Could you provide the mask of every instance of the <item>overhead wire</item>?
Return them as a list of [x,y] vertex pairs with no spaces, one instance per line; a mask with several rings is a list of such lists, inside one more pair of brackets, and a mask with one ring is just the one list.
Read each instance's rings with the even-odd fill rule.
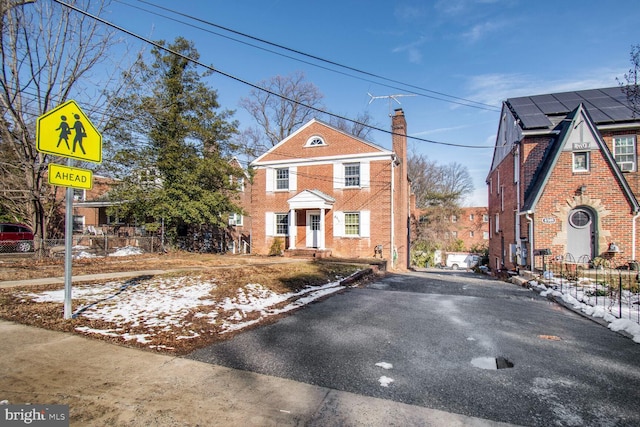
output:
[[493,146],[485,146],[458,144],[432,140],[397,133],[371,125],[309,105],[300,102],[266,88],[260,86],[218,69],[204,63],[174,50],[160,43],[156,42],[95,15],[88,12],[73,5],[66,3],[61,0],[53,0],[54,2],[84,15],[101,23],[117,30],[166,52],[175,55],[213,72],[245,85],[277,97],[289,102],[300,105],[311,110],[336,118],[369,128],[373,130],[387,134],[406,137],[413,140],[439,145],[463,148],[480,149],[493,148]]
[[[221,37],[242,44],[299,62],[325,70],[392,89],[406,91],[411,94],[454,104],[496,112],[501,108],[497,106],[488,104],[431,90],[385,77],[313,55],[237,31],[181,12],[142,0],[138,1],[152,6],[232,33],[244,37],[303,56],[378,79],[402,85],[402,87],[390,85],[379,81],[361,77],[324,66],[269,49],[198,26],[151,10],[128,3],[122,0],[114,0],[117,2],[136,9]],[[440,97],[418,92],[414,90],[407,90],[407,87],[439,95]]]

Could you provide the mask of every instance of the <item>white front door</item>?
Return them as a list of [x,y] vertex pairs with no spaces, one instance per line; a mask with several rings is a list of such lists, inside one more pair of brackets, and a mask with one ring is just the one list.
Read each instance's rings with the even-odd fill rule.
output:
[[306,232],[306,246],[310,248],[319,248],[320,243],[321,223],[321,217],[319,211],[307,211]]

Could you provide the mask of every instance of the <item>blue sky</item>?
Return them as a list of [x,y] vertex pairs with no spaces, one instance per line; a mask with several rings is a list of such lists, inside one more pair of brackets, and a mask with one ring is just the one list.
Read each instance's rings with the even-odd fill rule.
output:
[[[365,75],[270,47],[134,0],[120,0],[113,3],[103,18],[145,37],[173,41],[178,35],[193,41],[200,54],[200,61],[253,84],[276,75],[289,75],[300,70],[322,92],[327,110],[350,118],[367,111],[380,128],[390,129],[389,111],[400,106],[406,114],[409,135],[434,141],[477,148],[460,147],[409,140],[409,151],[424,154],[442,164],[457,162],[467,167],[474,181],[475,191],[465,205],[486,205],[486,177],[491,163],[492,149],[498,125],[501,102],[507,98],[545,93],[614,86],[630,68],[629,56],[632,45],[640,44],[640,3],[636,0],[569,0],[559,1],[537,0],[337,1],[312,2],[287,0],[236,1],[196,0],[178,2],[171,0],[149,0],[154,4],[349,67],[369,73]],[[218,91],[220,102],[224,108],[235,109],[242,128],[254,125],[252,119],[237,103],[251,91],[250,87],[218,74],[208,78],[206,82]],[[370,140],[390,149],[390,135],[374,131]],[[382,98],[371,101],[368,92],[375,96],[406,95],[414,91],[423,95],[397,98],[400,103]],[[459,98],[480,102],[480,108],[462,106]],[[234,41],[229,37],[286,55],[280,55]],[[192,26],[149,13],[139,8],[170,16]],[[136,39],[123,37],[133,46],[139,45]],[[305,62],[297,61],[285,56],[294,56]]]

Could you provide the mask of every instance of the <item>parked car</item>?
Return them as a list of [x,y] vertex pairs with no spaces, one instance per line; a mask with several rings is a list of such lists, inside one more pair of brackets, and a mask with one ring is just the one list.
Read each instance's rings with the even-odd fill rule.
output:
[[467,269],[475,267],[479,262],[481,258],[477,255],[466,253],[448,253],[446,259],[445,266],[452,269],[456,270],[460,268],[464,268]]
[[0,252],[27,252],[33,250],[33,242],[34,236],[32,230],[27,226],[23,224],[4,223],[0,223]]

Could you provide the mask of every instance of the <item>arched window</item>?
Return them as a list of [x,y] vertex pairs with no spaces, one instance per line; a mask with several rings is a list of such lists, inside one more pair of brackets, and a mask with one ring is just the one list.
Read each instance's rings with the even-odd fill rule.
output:
[[306,144],[305,146],[309,147],[318,146],[322,146],[326,145],[326,144],[322,137],[318,136],[312,136],[312,137],[308,139]]

